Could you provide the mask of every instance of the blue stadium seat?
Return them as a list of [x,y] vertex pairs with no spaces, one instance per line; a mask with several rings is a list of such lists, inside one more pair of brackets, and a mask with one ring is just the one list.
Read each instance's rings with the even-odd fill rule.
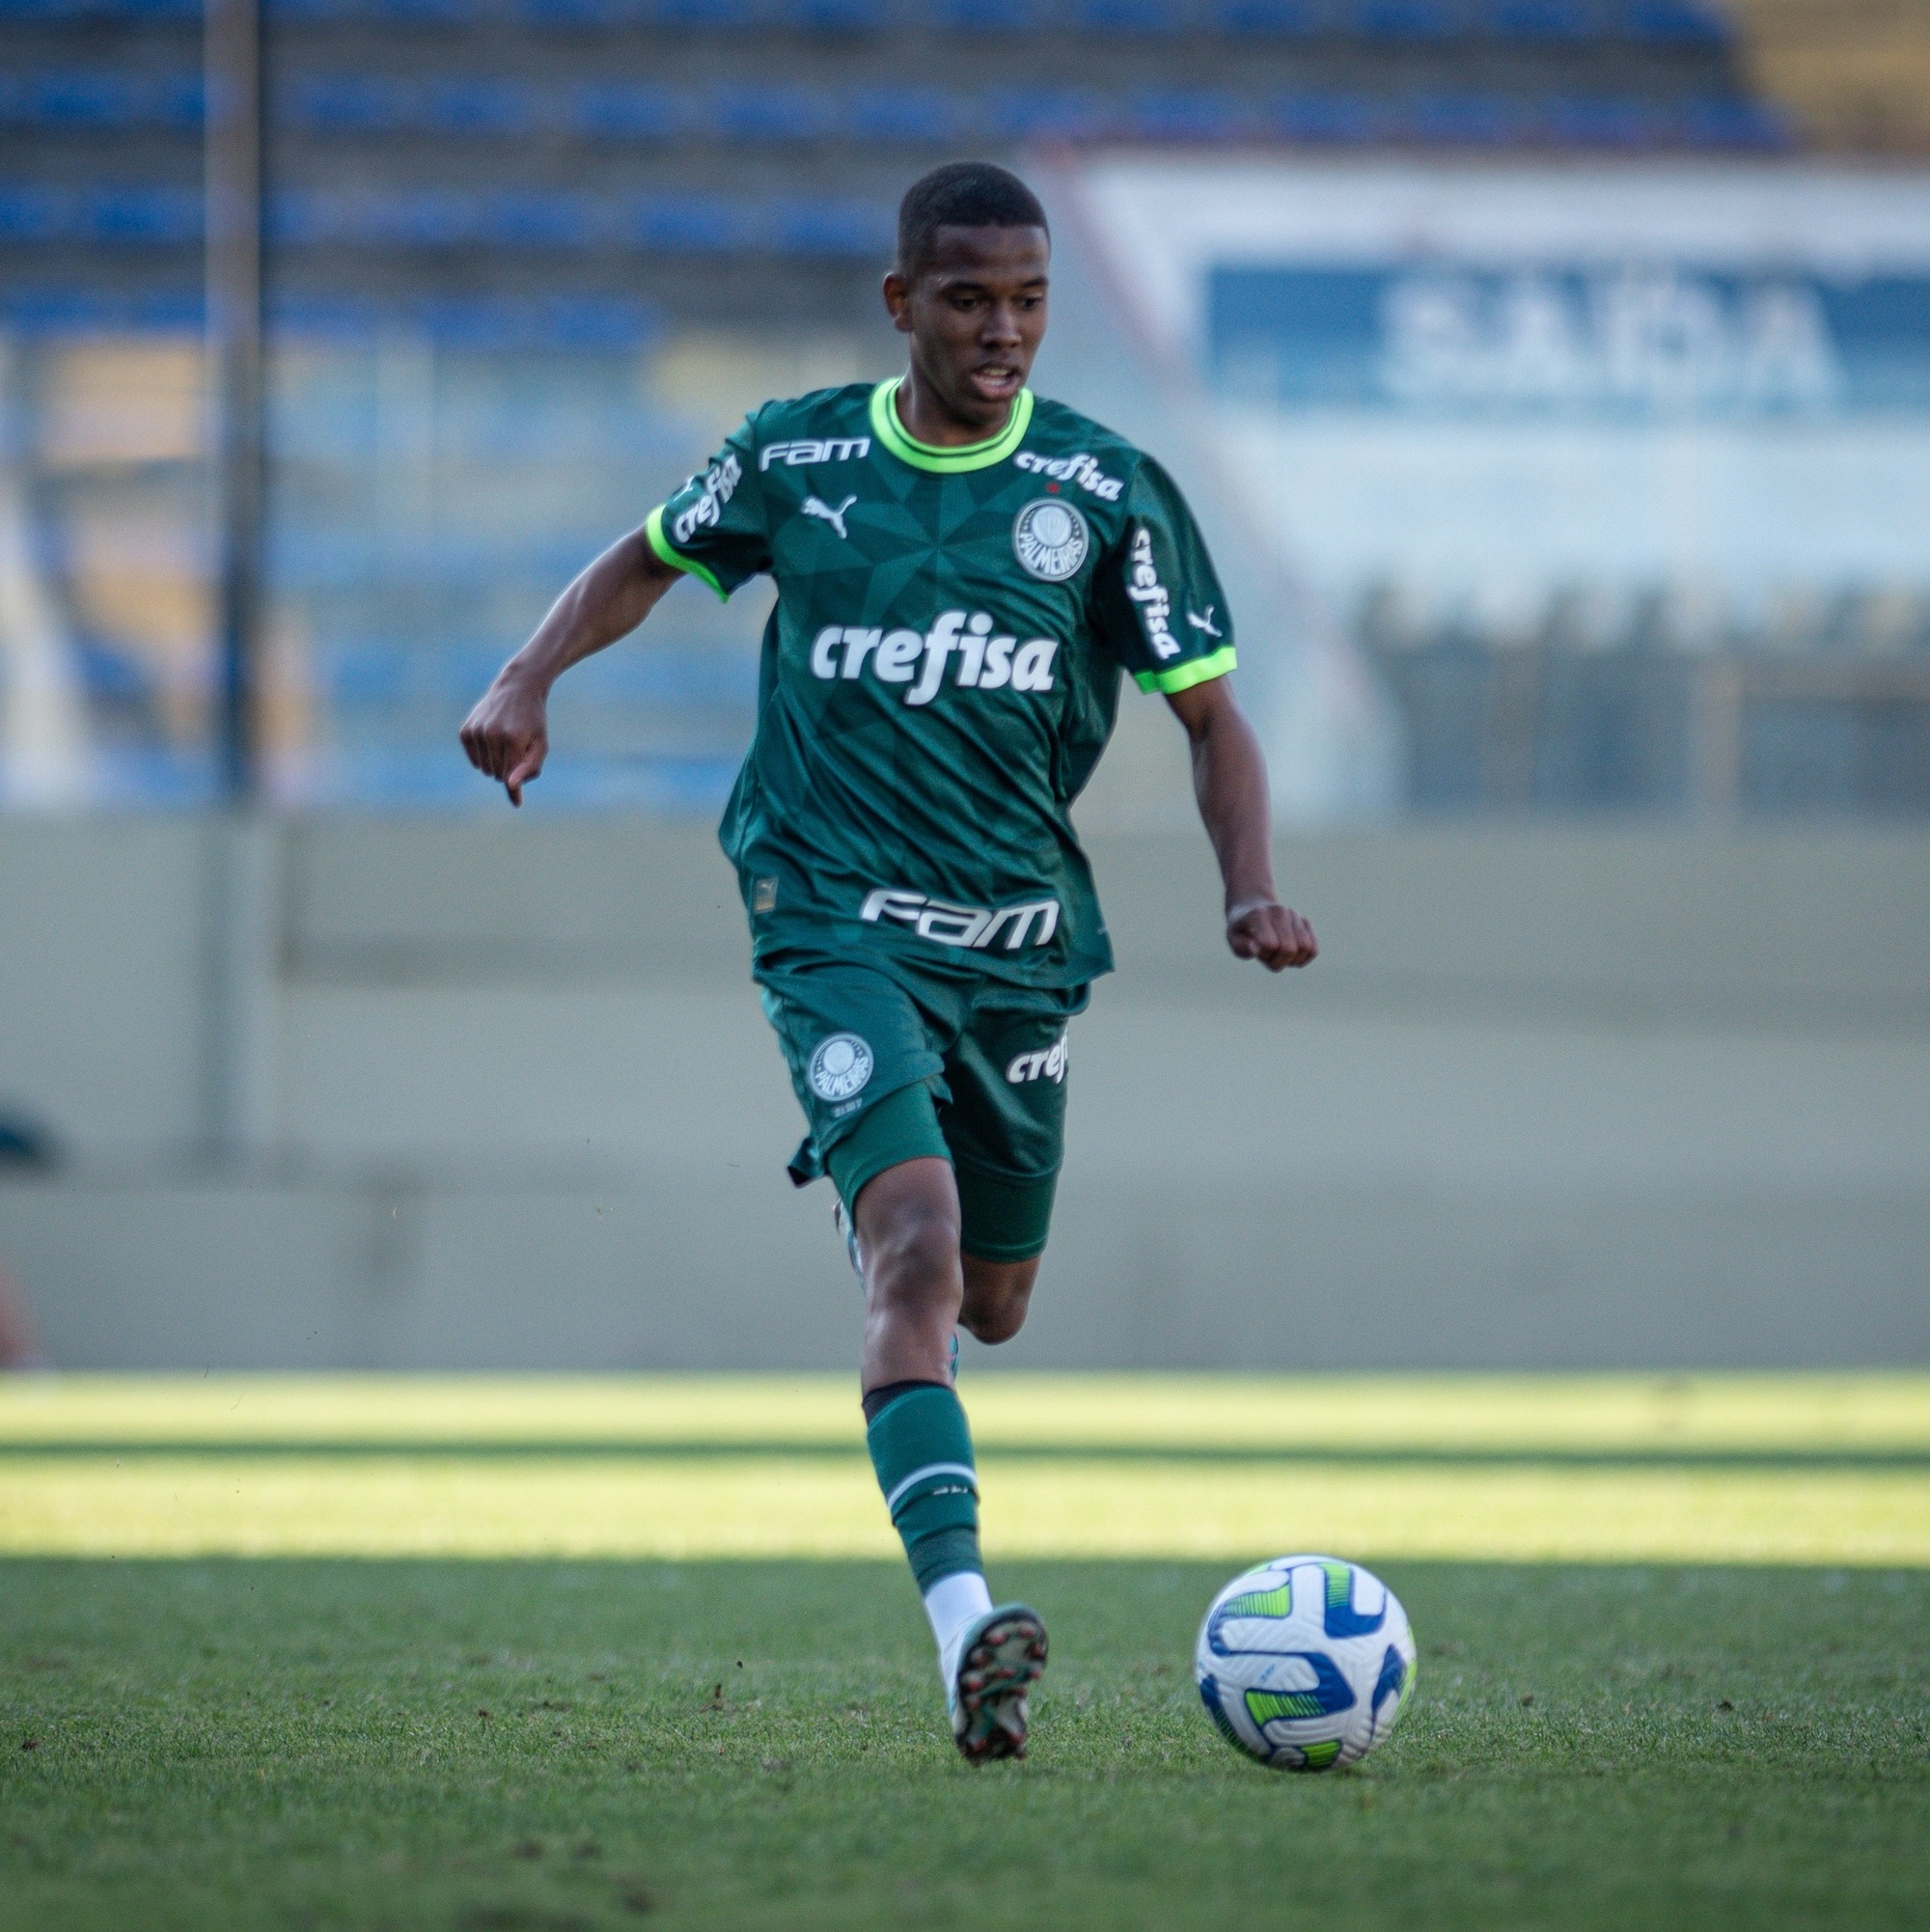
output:
[[30,241],[63,238],[70,226],[69,205],[72,197],[65,192],[48,188],[28,187],[20,188],[0,188],[0,240]]
[[1295,94],[1277,97],[1262,108],[1263,126],[1275,138],[1300,144],[1343,145],[1366,143],[1382,135],[1388,114],[1384,106],[1358,96],[1334,93],[1330,94]]
[[1215,14],[1220,26],[1227,34],[1285,38],[1310,38],[1335,31],[1334,8],[1324,0],[1221,0]]
[[1683,135],[1689,145],[1748,151],[1785,152],[1796,146],[1796,132],[1776,104],[1739,97],[1707,97],[1685,102],[1679,112]]
[[936,20],[942,27],[960,32],[986,31],[1025,33],[1034,30],[1039,23],[1040,10],[1034,0],[934,0]]
[[842,258],[882,255],[893,245],[894,214],[889,207],[855,202],[813,198],[780,202],[770,208],[766,235],[780,253]]
[[743,206],[699,195],[667,195],[637,198],[622,211],[621,226],[626,237],[637,244],[673,253],[728,253],[751,243],[755,235]]
[[1601,27],[1599,14],[1581,0],[1491,0],[1484,11],[1483,25],[1497,39],[1524,41],[1584,41],[1600,37]]
[[1458,9],[1447,0],[1353,0],[1341,16],[1341,27],[1365,39],[1392,41],[1429,41],[1448,39],[1463,31],[1464,19]]
[[157,76],[78,71],[46,71],[0,75],[0,120],[13,124],[56,128],[199,127],[202,116],[202,82],[198,71]]
[[289,89],[286,110],[297,124],[315,129],[352,133],[397,131],[417,124],[420,118],[413,85],[385,77],[346,74],[297,76]]
[[780,21],[791,21],[808,30],[819,33],[866,33],[878,31],[889,23],[891,14],[885,0],[791,0],[791,4],[778,9],[773,16]]
[[1625,0],[1617,10],[1616,25],[1624,37],[1638,41],[1721,45],[1730,42],[1730,29],[1721,15],[1696,0]]
[[517,82],[465,78],[429,81],[421,97],[425,126],[433,132],[464,134],[506,134],[523,131],[535,123],[538,114],[530,89]]
[[757,12],[750,0],[653,0],[648,12],[656,24],[711,30],[741,28],[757,23]]
[[1157,141],[1212,143],[1243,138],[1255,132],[1256,123],[1251,105],[1218,89],[1172,89],[1140,90],[1128,97],[1121,131],[1130,138]]
[[1531,130],[1522,103],[1504,97],[1474,95],[1422,96],[1406,103],[1399,116],[1398,130],[1401,137],[1428,145],[1454,146],[1508,146],[1523,140]]
[[1096,138],[1110,131],[1115,116],[1107,100],[1094,90],[1075,88],[1039,88],[994,92],[986,101],[985,132],[1012,139],[1079,140]]
[[1124,35],[1166,35],[1180,32],[1189,24],[1186,14],[1176,0],[1073,0],[1072,18],[1075,25],[1086,32],[1106,36]]
[[479,198],[476,207],[476,232],[482,240],[506,246],[572,249],[589,246],[600,239],[609,224],[593,197],[561,192],[521,191],[493,193]]
[[874,142],[938,142],[964,138],[973,131],[979,118],[967,98],[939,87],[858,87],[846,95],[838,113],[838,131]]
[[664,139],[685,132],[695,124],[695,108],[685,94],[663,85],[641,83],[597,83],[578,87],[569,97],[570,124],[579,133],[599,138]]
[[823,90],[805,86],[763,85],[725,86],[711,93],[704,117],[711,130],[727,138],[748,141],[790,141],[814,139],[834,130],[836,124],[834,103]]
[[0,0],[0,19],[53,20],[91,18],[151,18],[200,19],[202,9],[201,0]]
[[1655,108],[1643,100],[1608,97],[1557,97],[1541,102],[1541,126],[1544,138],[1556,146],[1634,151],[1656,147],[1663,133]]
[[108,187],[81,190],[71,198],[77,219],[74,232],[77,236],[106,242],[181,243],[198,241],[203,234],[203,197],[197,189],[142,187],[116,188]]

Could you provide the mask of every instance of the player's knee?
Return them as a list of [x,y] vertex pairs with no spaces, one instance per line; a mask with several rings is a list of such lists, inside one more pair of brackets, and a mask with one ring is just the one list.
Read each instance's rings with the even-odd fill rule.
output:
[[924,1305],[935,1296],[955,1299],[959,1291],[959,1229],[956,1216],[940,1207],[924,1204],[896,1213],[864,1246],[872,1297],[887,1303],[910,1307]]
[[979,1342],[994,1345],[1012,1339],[1023,1328],[1038,1265],[1036,1260],[1007,1264],[990,1264],[973,1257],[965,1257],[965,1290],[960,1322]]

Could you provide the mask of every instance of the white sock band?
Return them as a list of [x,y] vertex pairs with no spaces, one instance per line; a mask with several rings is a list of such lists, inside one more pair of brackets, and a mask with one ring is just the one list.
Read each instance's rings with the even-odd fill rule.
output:
[[924,1594],[924,1603],[939,1649],[941,1675],[949,1689],[955,1671],[958,1650],[965,1631],[972,1622],[989,1613],[993,1607],[984,1576],[977,1571],[960,1571],[941,1579]]

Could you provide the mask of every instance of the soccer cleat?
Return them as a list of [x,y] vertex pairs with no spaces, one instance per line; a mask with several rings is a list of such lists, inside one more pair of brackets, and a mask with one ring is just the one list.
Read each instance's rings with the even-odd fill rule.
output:
[[967,1630],[959,1645],[958,1661],[948,1697],[955,1742],[961,1754],[971,1764],[1027,1755],[1028,1694],[1043,1673],[1047,1656],[1047,1633],[1037,1614],[1022,1604],[1007,1604],[987,1614]]
[[[833,1217],[835,1228],[843,1241],[852,1269],[863,1289],[865,1281],[854,1223],[847,1215],[841,1201],[834,1196]],[[947,1366],[949,1380],[955,1386],[959,1352],[958,1339],[955,1331],[951,1338]]]

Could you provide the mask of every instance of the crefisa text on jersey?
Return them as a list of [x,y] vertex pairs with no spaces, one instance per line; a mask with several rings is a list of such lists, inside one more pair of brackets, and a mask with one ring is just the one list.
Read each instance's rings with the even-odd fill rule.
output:
[[1131,548],[1132,573],[1126,595],[1139,606],[1149,645],[1162,661],[1178,654],[1180,647],[1169,628],[1171,606],[1168,593],[1161,584],[1152,558],[1151,533],[1143,523],[1138,527]]
[[1104,474],[1091,456],[1084,452],[1064,457],[1048,457],[1030,451],[1021,451],[1012,459],[1016,468],[1055,480],[1074,482],[1103,501],[1112,502],[1118,500],[1123,488],[1123,481]]
[[868,664],[873,676],[884,683],[908,685],[904,703],[915,706],[928,704],[939,692],[951,655],[959,656],[956,686],[987,692],[1008,686],[1015,692],[1041,693],[1054,690],[1053,662],[1060,645],[1056,639],[1036,638],[1020,643],[1016,635],[998,635],[991,615],[954,610],[940,614],[926,632],[903,628],[828,625],[817,632],[811,652],[811,670],[819,679],[858,679]]
[[[735,455],[728,454],[704,473],[703,492],[696,501],[676,515],[672,526],[672,540],[679,546],[687,544],[697,531],[718,522],[723,507],[729,503],[742,478],[742,468]],[[694,475],[688,483],[695,483],[699,480]]]

